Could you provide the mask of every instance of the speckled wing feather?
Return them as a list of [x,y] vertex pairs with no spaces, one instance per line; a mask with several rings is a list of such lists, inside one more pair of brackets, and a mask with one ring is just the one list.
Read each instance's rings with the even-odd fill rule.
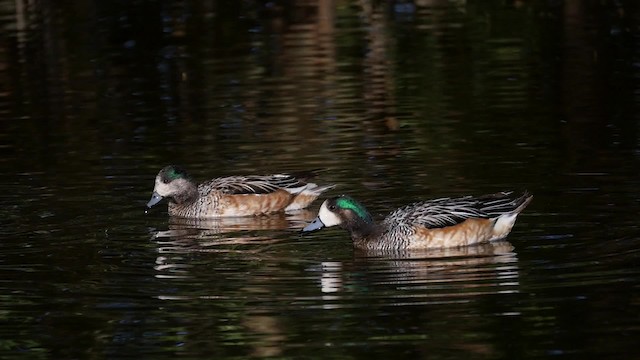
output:
[[412,224],[419,225],[429,228],[439,228],[458,224],[470,218],[493,218],[514,211],[523,203],[525,196],[520,197],[515,199],[510,197],[513,192],[506,192],[476,197],[469,196],[458,198],[443,198],[422,202],[414,203],[406,206],[395,211],[386,218],[384,222],[398,224]]
[[284,174],[275,174],[277,175],[255,176],[236,176],[217,178],[200,185],[209,191],[216,190],[226,194],[267,194],[282,189],[290,189],[303,187],[307,184],[292,176]]

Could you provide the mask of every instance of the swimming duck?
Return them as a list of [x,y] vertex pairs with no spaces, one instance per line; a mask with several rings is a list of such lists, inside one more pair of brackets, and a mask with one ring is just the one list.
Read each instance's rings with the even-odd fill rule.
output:
[[467,196],[456,198],[444,198],[414,203],[395,210],[379,223],[375,222],[364,206],[349,196],[341,196],[325,200],[321,206],[317,218],[304,228],[305,232],[338,225],[349,232],[356,248],[376,250],[393,250],[439,248],[466,246],[504,238],[509,234],[519,213],[529,204],[533,196],[526,192],[518,196],[511,192],[502,192],[477,197]]
[[333,185],[321,186],[305,181],[310,176],[300,177],[288,174],[237,176],[215,178],[197,185],[183,168],[173,165],[169,165],[160,170],[155,179],[155,187],[151,198],[146,207],[150,208],[165,198],[169,199],[168,210],[171,216],[186,218],[202,218],[248,216],[266,214],[281,211],[291,211],[305,208],[312,202],[324,191],[333,187]]

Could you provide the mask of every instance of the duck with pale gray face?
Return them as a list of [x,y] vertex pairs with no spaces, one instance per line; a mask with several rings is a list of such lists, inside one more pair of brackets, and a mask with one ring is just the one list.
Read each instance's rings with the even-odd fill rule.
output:
[[515,223],[517,217],[531,201],[533,196],[526,192],[518,195],[512,192],[503,192],[476,197],[468,196],[456,198],[444,198],[414,203],[395,210],[380,222],[375,222],[364,206],[349,196],[341,196],[325,200],[321,206],[317,217],[303,229],[303,232],[315,231],[325,227],[339,226],[349,232],[355,247],[364,249],[383,250],[422,249],[467,246],[505,238],[510,232]]
[[185,170],[177,166],[171,165],[162,169],[156,177],[152,196],[147,205],[148,209],[160,203],[164,199],[168,199],[168,211],[171,216],[187,218],[205,218],[250,216],[303,209],[310,205],[321,193],[333,187],[333,185],[320,186],[306,180],[315,175],[315,171],[299,175],[285,174],[237,176],[220,177],[198,184],[189,176]]

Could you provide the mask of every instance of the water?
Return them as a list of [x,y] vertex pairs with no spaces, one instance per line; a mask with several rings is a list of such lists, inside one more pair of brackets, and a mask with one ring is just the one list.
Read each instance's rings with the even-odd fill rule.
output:
[[[0,323],[0,358],[182,358],[187,359],[267,357],[493,359],[534,358],[633,358],[637,350],[640,274],[638,127],[638,7],[632,2],[401,2],[386,4],[328,2],[289,4],[151,2],[42,4],[4,1],[0,10],[3,35],[0,50],[0,170]],[[223,175],[324,168],[316,182],[337,185],[330,195],[347,193],[361,200],[377,217],[414,200],[528,188],[535,196],[506,241],[464,249],[385,253],[354,251],[345,232],[334,228],[302,236],[299,231],[315,214],[319,201],[308,211],[290,215],[216,221],[170,220],[163,205],[144,213],[157,171],[169,163],[183,164],[198,180]]]

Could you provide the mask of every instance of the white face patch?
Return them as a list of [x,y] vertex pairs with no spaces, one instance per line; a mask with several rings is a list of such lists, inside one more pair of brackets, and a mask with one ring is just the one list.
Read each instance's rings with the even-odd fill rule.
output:
[[182,190],[187,188],[186,180],[182,179],[177,179],[172,181],[168,183],[163,183],[158,177],[155,181],[154,191],[161,196],[166,197],[172,196],[178,193]]
[[318,217],[326,227],[329,227],[339,225],[342,221],[335,213],[328,209],[327,204],[328,200],[325,200],[321,206],[318,215]]
[[155,192],[161,196],[165,197],[170,194],[168,193],[170,192],[168,184],[164,184],[159,178],[156,178],[155,182],[154,191]]

